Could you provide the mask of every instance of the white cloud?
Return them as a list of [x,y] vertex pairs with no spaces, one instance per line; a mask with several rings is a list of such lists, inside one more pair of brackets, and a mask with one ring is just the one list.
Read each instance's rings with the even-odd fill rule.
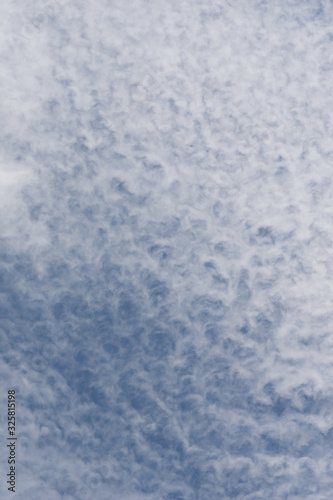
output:
[[331,195],[332,9],[330,2],[255,2],[120,2],[28,3],[18,1],[1,3],[2,98],[1,103],[3,155],[0,170],[1,251],[0,280],[2,327],[1,379],[18,387],[20,456],[19,498],[99,498],[173,500],[233,498],[325,498],[332,488],[329,472],[331,439],[331,317],[332,287]]

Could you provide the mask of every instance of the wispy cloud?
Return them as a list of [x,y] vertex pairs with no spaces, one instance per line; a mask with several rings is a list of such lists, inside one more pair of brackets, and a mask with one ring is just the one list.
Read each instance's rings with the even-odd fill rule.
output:
[[[0,173],[1,247],[0,275],[2,408],[6,407],[6,390],[15,386],[18,400],[18,463],[17,498],[150,500],[263,499],[328,499],[333,486],[330,473],[332,429],[332,313],[331,163],[332,157],[332,7],[330,2],[157,2],[52,2],[46,3],[3,2],[0,7],[2,75],[1,92],[2,151]],[[7,486],[0,483],[1,498],[6,498]]]

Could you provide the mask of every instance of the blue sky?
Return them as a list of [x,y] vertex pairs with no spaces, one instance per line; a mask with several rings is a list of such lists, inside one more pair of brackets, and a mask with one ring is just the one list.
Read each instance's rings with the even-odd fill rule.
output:
[[[332,496],[333,393],[332,344],[332,168],[333,6],[331,1],[154,1],[14,1],[0,3],[1,98],[0,231],[0,348],[2,451],[6,447],[7,390],[16,387],[18,411],[18,473],[16,498],[27,500],[208,500],[230,499],[253,500],[329,500]],[[11,498],[3,479],[8,466],[2,452],[0,498]]]

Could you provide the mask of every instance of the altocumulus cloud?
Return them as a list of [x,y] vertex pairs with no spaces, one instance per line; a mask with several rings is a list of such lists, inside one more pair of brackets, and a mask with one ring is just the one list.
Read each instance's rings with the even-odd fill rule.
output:
[[[0,213],[1,407],[6,408],[6,389],[16,387],[18,402],[18,458],[17,499],[90,499],[141,500],[297,499],[328,500],[332,494],[333,401],[332,396],[332,162],[333,8],[330,1],[174,1],[162,2],[106,0],[27,2],[14,0],[1,2],[1,134]],[[7,484],[0,482],[1,498],[7,498]]]

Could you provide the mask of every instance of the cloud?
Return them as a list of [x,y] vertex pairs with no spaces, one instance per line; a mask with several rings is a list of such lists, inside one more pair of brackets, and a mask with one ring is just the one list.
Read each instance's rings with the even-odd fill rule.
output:
[[[1,249],[0,276],[2,404],[5,409],[8,388],[17,389],[18,498],[83,499],[100,498],[170,500],[289,498],[324,499],[332,490],[330,467],[332,391],[331,336],[332,313],[331,165],[332,9],[329,2],[221,2],[110,2],[5,3],[1,4],[1,50],[3,71],[1,109],[3,151],[0,170]],[[0,485],[2,498],[8,493],[4,483]]]

